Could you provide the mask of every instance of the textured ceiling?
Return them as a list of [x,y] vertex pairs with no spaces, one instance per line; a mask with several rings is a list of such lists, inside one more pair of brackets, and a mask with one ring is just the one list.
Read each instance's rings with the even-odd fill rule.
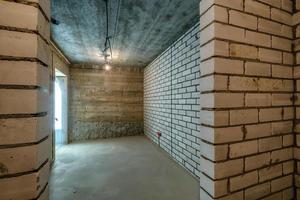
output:
[[[112,40],[113,64],[120,66],[135,66],[144,67],[154,59],[159,54],[164,50],[182,34],[198,21],[199,10],[198,8],[199,0],[109,0],[109,32],[111,36],[115,36]],[[60,25],[52,25],[51,30],[52,34],[52,38],[69,59],[73,63],[83,63],[102,64],[104,61],[101,51],[104,47],[106,29],[105,12],[105,2],[102,0],[52,0],[51,6],[52,12],[52,17],[59,21]],[[117,18],[118,9],[119,7],[119,15]]]

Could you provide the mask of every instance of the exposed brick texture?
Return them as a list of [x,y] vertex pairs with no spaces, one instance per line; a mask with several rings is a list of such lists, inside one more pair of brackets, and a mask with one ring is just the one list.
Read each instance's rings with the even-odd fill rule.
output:
[[51,88],[50,83],[51,60],[49,44],[50,38],[50,25],[49,21],[50,11],[50,0],[35,0],[30,3],[26,1],[0,1],[0,189],[0,199],[48,199],[47,187],[51,157],[51,134],[50,92]]
[[[199,50],[199,23],[188,31],[150,64],[145,68],[144,75],[144,126],[145,134],[155,142],[159,144],[165,150],[179,163],[187,169],[194,175],[199,176],[199,165],[200,147],[199,143],[200,113],[199,100],[200,96],[199,89],[199,59],[200,55]],[[157,132],[162,134],[160,141],[158,141]]]
[[299,33],[300,27],[300,1],[296,0],[295,11],[293,18],[293,23],[295,31],[294,32],[295,35],[294,44],[295,60],[294,76],[295,82],[295,97],[296,95],[295,104],[295,130],[294,128],[295,134],[295,147],[294,151],[295,167],[295,179],[296,195],[297,199],[300,199],[300,130],[299,121],[300,117],[299,112],[299,102],[300,98],[299,94],[300,88],[299,82],[300,84],[300,72],[299,74],[300,66],[300,32]]
[[204,85],[200,84],[201,93],[200,100],[201,109],[200,116],[201,125],[200,132],[201,143],[205,151],[201,149],[200,172],[201,199],[290,199],[294,199],[293,184],[293,169],[294,165],[293,156],[294,145],[293,122],[294,117],[293,96],[295,86],[293,76],[294,67],[293,40],[293,2],[288,0],[203,0],[200,3],[200,24],[204,21],[205,26],[201,26],[200,37],[200,46],[201,61],[200,65],[201,81]]

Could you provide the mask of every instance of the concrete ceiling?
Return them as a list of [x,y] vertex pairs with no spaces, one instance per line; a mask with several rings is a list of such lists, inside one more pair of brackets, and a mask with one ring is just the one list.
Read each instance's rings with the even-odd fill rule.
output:
[[[113,60],[113,64],[120,66],[133,66],[144,67],[178,38],[182,34],[198,21],[199,10],[198,8],[199,0],[109,0],[109,32],[111,36],[115,36],[112,40]],[[102,64],[104,61],[101,51],[104,47],[106,29],[105,4],[103,0],[52,0],[51,6],[52,12],[52,17],[59,21],[59,25],[52,25],[51,30],[52,34],[52,38],[69,59],[73,63],[83,63]],[[119,6],[119,16],[117,16]]]

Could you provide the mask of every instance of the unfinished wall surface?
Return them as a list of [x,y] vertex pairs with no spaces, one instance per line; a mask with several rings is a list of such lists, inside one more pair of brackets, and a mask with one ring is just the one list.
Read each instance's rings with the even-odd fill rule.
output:
[[50,130],[49,112],[50,52],[49,48],[50,32],[50,27],[49,23],[50,15],[50,2],[47,0],[31,0],[29,1],[0,1],[0,192],[0,199],[48,199],[48,183],[50,148],[51,143],[49,138]]
[[[200,57],[199,48],[199,24],[196,24],[149,65],[145,68],[144,75],[144,126],[145,134],[155,142],[159,144],[165,150],[180,164],[190,171],[194,175],[199,176],[199,148],[199,111],[200,113],[199,100],[200,95],[199,88],[199,61]],[[157,135],[157,131],[161,133],[161,137],[159,142]]]
[[289,0],[201,0],[200,7],[201,73],[201,93],[200,102],[202,109],[200,113],[201,124],[200,135],[202,140],[201,145],[201,160],[200,164],[201,170],[200,182],[201,188],[201,199],[293,199],[293,147],[294,143],[293,126],[294,113],[293,100],[294,83],[293,78],[293,66],[294,58],[292,50],[293,32],[292,16],[293,12],[293,3]]
[[95,65],[93,70],[93,66],[75,65],[70,70],[70,125],[69,137],[70,141],[125,136],[138,135],[143,133],[143,70],[139,68],[122,68],[112,67],[112,69],[108,71],[104,70],[101,65],[97,70]]

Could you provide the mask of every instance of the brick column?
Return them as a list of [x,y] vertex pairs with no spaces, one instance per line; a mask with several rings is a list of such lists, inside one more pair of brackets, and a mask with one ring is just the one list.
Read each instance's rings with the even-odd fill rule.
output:
[[49,166],[50,147],[51,143],[49,139],[50,125],[48,114],[49,108],[49,79],[50,53],[48,44],[50,39],[50,27],[49,23],[50,15],[50,4],[49,0],[42,0],[14,1],[6,1],[2,0],[0,3],[0,192],[0,199],[48,199],[47,188],[48,184]]
[[200,145],[201,149],[201,158],[200,162],[201,174],[200,180],[201,192],[201,198],[206,200],[213,199],[293,199],[293,174],[294,170],[293,153],[294,138],[293,129],[294,108],[292,99],[294,87],[293,74],[293,61],[292,42],[293,38],[292,15],[292,0],[202,0],[200,4],[201,48],[201,81],[200,85],[201,91],[200,102],[202,109],[200,115],[201,123],[200,136],[202,140]]
[[298,0],[297,0],[295,6],[295,12],[293,17],[294,33],[295,40],[294,41],[295,63],[294,71],[295,87],[295,97],[296,95],[295,104],[296,113],[295,116],[295,140],[296,138],[295,145],[294,156],[296,169],[295,170],[295,186],[297,197],[297,199],[300,199],[300,175],[299,177],[300,171],[300,125],[299,121],[300,117],[299,112],[299,106],[300,98],[299,100],[300,84],[300,42],[300,10],[300,1]]

